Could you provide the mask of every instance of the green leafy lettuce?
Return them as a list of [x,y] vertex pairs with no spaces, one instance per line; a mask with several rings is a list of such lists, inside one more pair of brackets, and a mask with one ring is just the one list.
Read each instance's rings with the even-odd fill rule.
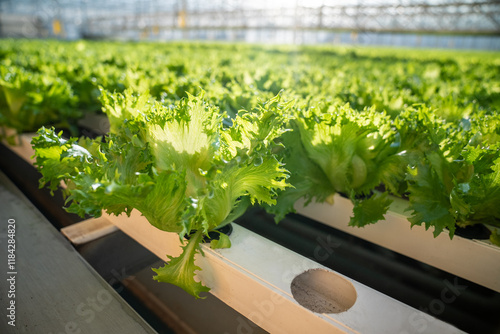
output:
[[[334,193],[341,193],[350,198],[354,205],[354,211],[349,224],[353,226],[363,226],[382,219],[391,201],[387,196],[387,192],[398,193],[404,178],[404,167],[405,159],[396,141],[396,135],[390,125],[390,120],[385,114],[377,112],[373,109],[366,109],[361,112],[355,111],[347,105],[334,104],[324,110],[320,108],[309,108],[297,111],[296,116],[292,121],[293,131],[282,136],[285,148],[282,152],[287,168],[292,173],[289,182],[295,187],[280,193],[277,206],[268,210],[276,214],[278,220],[293,209],[294,203],[300,198],[304,197],[307,204],[315,198],[317,202],[331,201]],[[373,190],[383,183],[387,189],[379,192]]]
[[0,125],[13,129],[18,133],[30,131],[35,131],[43,125],[52,125],[65,127],[76,134],[76,120],[82,116],[82,112],[74,108],[76,102],[76,98],[68,82],[56,76],[44,73],[31,72],[13,65],[9,66],[0,65]]
[[[482,224],[489,225],[493,227],[500,227],[500,152],[499,138],[500,132],[500,116],[484,115],[473,120],[463,119],[458,126],[438,126],[434,123],[423,123],[420,130],[429,140],[431,146],[435,148],[423,152],[422,159],[410,163],[407,176],[410,206],[413,215],[409,219],[412,225],[425,225],[426,229],[433,226],[435,237],[446,229],[452,238],[457,226],[464,227],[469,225]],[[490,240],[498,245],[498,238],[494,230]],[[426,110],[421,115],[429,114]],[[433,116],[426,115],[427,119]]]
[[[36,165],[42,174],[41,184],[56,190],[61,180],[66,182],[67,210],[82,215],[100,216],[103,210],[111,214],[130,213],[132,209],[139,210],[157,229],[178,233],[181,238],[192,234],[178,259],[169,257],[169,262],[163,267],[155,270],[156,280],[177,285],[196,297],[209,289],[194,280],[195,271],[200,269],[194,265],[195,254],[199,252],[203,235],[230,222],[245,212],[246,208],[253,203],[272,205],[276,202],[276,192],[285,189],[287,173],[273,152],[276,146],[275,140],[283,131],[288,105],[278,96],[259,106],[257,112],[240,110],[234,119],[229,119],[215,107],[206,103],[202,95],[197,97],[190,95],[173,106],[165,106],[148,98],[147,94],[135,95],[129,91],[113,94],[103,90],[101,99],[110,121],[111,132],[104,138],[90,139],[62,138],[51,129],[41,128],[32,143],[36,153]],[[229,237],[221,235],[218,241],[211,242],[213,247],[230,247]]]

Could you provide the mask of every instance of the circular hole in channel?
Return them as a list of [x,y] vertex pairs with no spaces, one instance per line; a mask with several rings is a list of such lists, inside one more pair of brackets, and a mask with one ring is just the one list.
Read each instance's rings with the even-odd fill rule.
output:
[[292,294],[295,300],[302,306],[314,312],[321,313],[340,313],[346,311],[352,307],[356,301],[357,297],[357,293],[352,283],[340,276],[332,272],[322,269],[311,269],[297,276],[292,280],[291,287]]

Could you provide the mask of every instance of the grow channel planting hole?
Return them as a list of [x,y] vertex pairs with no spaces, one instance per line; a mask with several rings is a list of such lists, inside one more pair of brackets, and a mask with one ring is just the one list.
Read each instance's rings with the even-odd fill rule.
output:
[[340,313],[346,311],[352,307],[356,301],[357,297],[356,291],[351,282],[336,274],[323,269],[311,269],[295,277],[291,283],[291,289],[294,299],[302,306],[314,312],[321,313]]

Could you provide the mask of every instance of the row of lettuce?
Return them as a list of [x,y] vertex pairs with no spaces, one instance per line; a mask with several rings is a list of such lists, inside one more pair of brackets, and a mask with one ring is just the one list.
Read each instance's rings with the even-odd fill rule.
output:
[[302,101],[304,107],[319,106],[326,109],[329,105],[349,103],[353,109],[360,110],[374,106],[379,111],[384,110],[393,118],[408,106],[423,103],[432,107],[438,115],[448,121],[456,121],[480,112],[493,113],[500,108],[500,89],[497,54],[466,53],[458,55],[448,52],[424,52],[363,49],[334,49],[326,47],[287,47],[228,44],[177,43],[169,44],[146,43],[137,45],[107,42],[70,42],[15,40],[3,40],[0,44],[0,106],[4,109],[0,121],[19,131],[34,131],[42,124],[59,124],[71,128],[76,135],[76,122],[84,113],[101,111],[99,86],[111,92],[122,92],[128,88],[138,93],[148,91],[154,98],[166,103],[174,103],[189,94],[197,95],[204,89],[206,99],[232,115],[242,108],[252,109],[259,101],[269,99],[284,88],[290,98]]
[[[0,47],[1,125],[21,132],[39,130],[33,142],[42,184],[56,190],[62,180],[67,183],[68,211],[99,216],[103,209],[114,215],[138,209],[155,227],[190,237],[182,255],[157,270],[156,280],[177,284],[196,297],[209,289],[194,280],[194,259],[204,235],[236,219],[251,205],[259,204],[279,220],[294,210],[297,200],[331,202],[336,192],[349,197],[354,205],[350,225],[360,227],[382,221],[394,195],[408,198],[411,224],[433,227],[435,237],[445,230],[452,238],[457,226],[486,224],[492,232],[490,240],[499,245],[500,209],[500,63],[496,54],[428,52],[382,50],[188,43],[159,44],[155,43],[136,44],[100,42],[8,41]],[[108,116],[110,128],[104,139],[78,137],[78,120],[86,114],[102,112]],[[212,241],[212,247],[229,247],[228,237],[219,232],[219,239]],[[68,140],[52,127],[69,129],[75,136]]]

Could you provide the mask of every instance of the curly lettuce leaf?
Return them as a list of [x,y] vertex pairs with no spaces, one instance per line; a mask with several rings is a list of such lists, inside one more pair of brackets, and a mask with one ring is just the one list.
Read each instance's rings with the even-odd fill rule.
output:
[[353,215],[350,219],[349,226],[362,227],[367,225],[372,224],[385,219],[384,216],[393,200],[388,198],[388,194],[385,192],[383,193],[376,193],[369,197],[361,199],[351,199],[354,205],[353,210]]
[[218,235],[218,239],[216,238],[211,240],[210,243],[210,247],[213,249],[231,248],[231,242],[229,237],[225,234],[221,232],[217,231]]
[[175,258],[171,256],[168,256],[169,260],[164,266],[153,270],[157,275],[152,277],[159,282],[164,282],[176,285],[182,288],[187,292],[196,298],[201,298],[200,293],[209,291],[210,289],[201,283],[194,280],[195,272],[201,270],[194,262],[196,254],[201,252],[200,245],[203,235],[201,230],[195,233],[189,240],[187,244],[183,248],[183,252],[179,257]]
[[441,182],[444,178],[442,170],[434,168],[430,164],[422,164],[409,168],[407,178],[409,184],[408,189],[410,194],[409,199],[410,204],[408,210],[413,210],[413,214],[409,219],[412,225],[420,225],[424,224],[427,230],[432,226],[434,227],[434,236],[439,235],[444,229],[448,229],[451,237],[455,230],[455,218],[450,211],[450,197],[445,185]]
[[[500,206],[497,204],[500,203],[500,151],[498,148],[494,149],[481,149],[482,151],[472,163],[473,172],[466,182],[457,183],[457,193],[470,210],[465,214],[459,211],[460,214],[457,220],[459,224],[466,225],[481,223],[490,225],[500,227]],[[466,159],[469,159],[469,155],[465,154]]]
[[142,94],[134,95],[133,90],[127,89],[121,94],[111,93],[102,87],[98,87],[101,93],[99,99],[102,105],[103,111],[107,115],[110,126],[110,132],[115,134],[120,132],[120,128],[127,119],[132,119],[137,116],[146,111],[146,109],[152,107],[148,104],[149,96],[148,91]]
[[[43,168],[42,176],[39,181],[41,187],[47,186],[52,192],[58,189],[60,185],[60,181],[75,171],[75,167],[77,167],[78,163],[74,164],[70,161],[61,159],[61,155],[76,145],[76,139],[70,139],[69,141],[62,138],[62,132],[56,134],[53,129],[52,131],[43,127],[38,130],[38,135],[32,139],[32,145],[36,147],[35,152],[36,159],[33,165],[39,169],[39,170]],[[86,150],[81,152],[83,155],[87,155]]]

